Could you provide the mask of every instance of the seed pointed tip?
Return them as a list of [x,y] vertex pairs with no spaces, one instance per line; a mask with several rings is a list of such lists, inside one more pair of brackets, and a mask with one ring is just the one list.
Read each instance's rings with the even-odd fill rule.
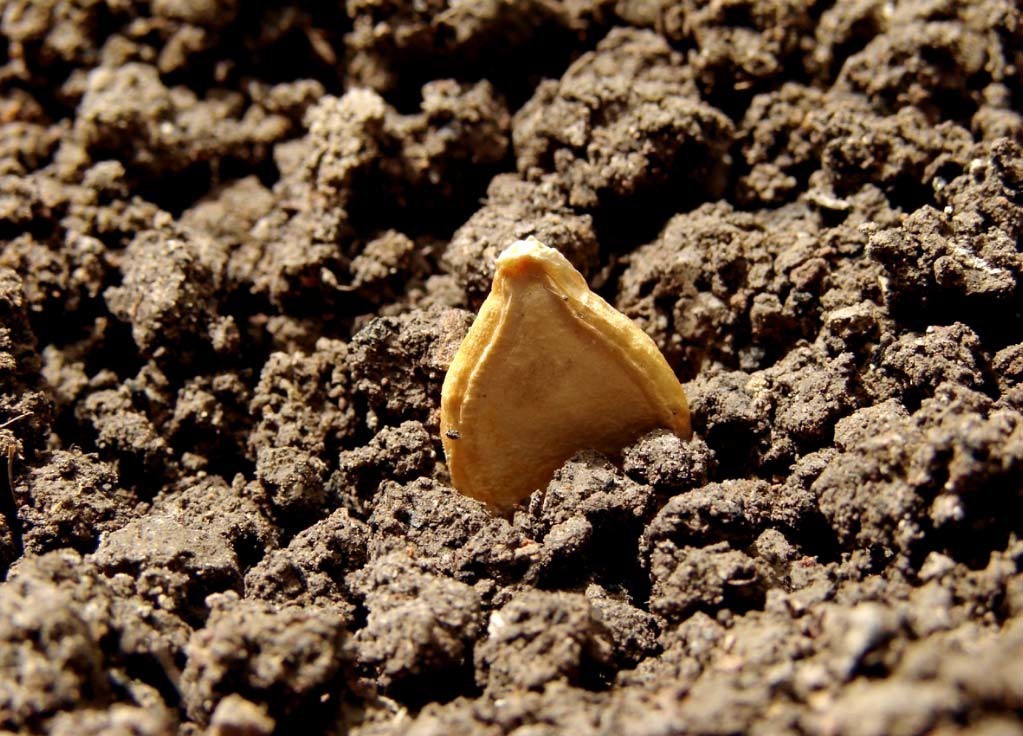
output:
[[517,240],[505,248],[499,255],[496,261],[497,271],[508,276],[512,276],[526,273],[533,267],[539,266],[541,270],[546,270],[552,267],[560,267],[567,264],[567,259],[556,249],[548,246],[532,236],[522,240]]
[[558,253],[557,250],[546,245],[532,236],[524,240],[517,240],[510,244],[498,255],[497,264],[500,267],[521,259],[541,259]]

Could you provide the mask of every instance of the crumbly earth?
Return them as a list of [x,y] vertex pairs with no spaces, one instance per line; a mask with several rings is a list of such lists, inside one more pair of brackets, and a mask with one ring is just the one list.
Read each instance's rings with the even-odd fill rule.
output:
[[[157,735],[326,733],[359,736],[738,733],[831,736],[1023,734],[1023,12],[1016,0],[613,0],[245,2],[241,0],[0,0],[0,732]],[[446,368],[486,293],[499,249],[530,234],[560,248],[598,291],[651,335],[683,381],[692,406],[694,439],[654,431],[613,458],[582,451],[523,506],[503,518],[451,490],[438,435],[438,398]]]

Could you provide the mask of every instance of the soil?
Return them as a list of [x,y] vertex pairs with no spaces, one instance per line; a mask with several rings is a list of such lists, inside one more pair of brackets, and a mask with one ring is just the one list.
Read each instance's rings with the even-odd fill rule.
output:
[[[807,736],[1023,734],[1023,11],[1015,0],[616,0],[245,2],[238,0],[1,0],[0,30],[0,732],[66,734],[438,734],[787,734]],[[515,513],[501,517],[450,489],[437,426],[443,374],[488,289],[496,252],[528,234],[562,250],[601,293],[653,337],[685,384],[696,434],[689,442],[655,431],[613,458],[582,452]]]

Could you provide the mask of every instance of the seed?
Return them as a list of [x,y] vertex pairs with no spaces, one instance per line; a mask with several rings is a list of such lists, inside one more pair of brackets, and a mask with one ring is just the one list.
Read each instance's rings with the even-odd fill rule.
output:
[[613,455],[651,429],[663,427],[686,439],[691,435],[688,404],[680,383],[650,337],[588,287],[584,278],[561,253],[532,238],[512,244],[498,256],[492,290],[450,365],[442,390],[441,431],[454,489],[499,509],[506,510],[549,482],[555,470],[579,450],[593,449]]

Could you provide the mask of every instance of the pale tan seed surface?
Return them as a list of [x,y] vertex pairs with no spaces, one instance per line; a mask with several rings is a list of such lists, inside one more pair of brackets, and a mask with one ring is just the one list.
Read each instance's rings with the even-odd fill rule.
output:
[[691,435],[687,401],[681,385],[652,340],[632,322],[589,289],[584,279],[558,251],[531,239],[512,244],[499,257],[492,290],[453,361],[442,389],[441,434],[454,486],[460,492],[501,509],[509,508],[548,483],[556,469],[575,452],[590,448],[613,454],[652,428],[664,427],[687,439]]

